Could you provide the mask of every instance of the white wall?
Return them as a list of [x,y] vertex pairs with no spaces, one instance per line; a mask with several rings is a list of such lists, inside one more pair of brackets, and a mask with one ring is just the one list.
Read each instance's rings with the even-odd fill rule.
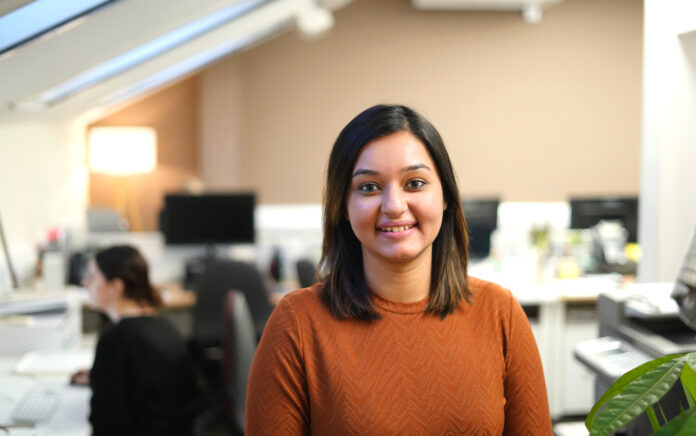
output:
[[696,3],[691,0],[645,0],[643,100],[643,109],[641,167],[641,201],[639,239],[643,249],[643,257],[639,272],[639,281],[671,281],[675,279],[696,226]]
[[[23,275],[27,272],[36,243],[45,236],[46,230],[52,226],[83,226],[86,205],[87,179],[83,141],[84,129],[79,122],[51,121],[26,121],[0,125],[0,215],[13,258],[19,273]],[[0,291],[8,285],[4,259],[0,263]]]

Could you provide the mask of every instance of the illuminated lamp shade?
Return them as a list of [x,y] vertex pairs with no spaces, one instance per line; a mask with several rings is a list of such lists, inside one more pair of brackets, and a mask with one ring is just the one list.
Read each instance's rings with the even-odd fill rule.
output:
[[150,127],[120,127],[92,127],[89,132],[89,161],[90,169],[94,172],[125,176],[150,172],[156,168],[156,148],[157,138],[155,129]]
[[116,182],[114,190],[114,208],[121,216],[126,218],[130,224],[131,229],[136,231],[143,230],[143,225],[135,193],[131,191],[131,176],[151,172],[156,168],[156,145],[157,139],[155,129],[150,127],[120,127],[92,127],[89,132],[89,165],[91,170],[96,173],[103,173],[116,176]]

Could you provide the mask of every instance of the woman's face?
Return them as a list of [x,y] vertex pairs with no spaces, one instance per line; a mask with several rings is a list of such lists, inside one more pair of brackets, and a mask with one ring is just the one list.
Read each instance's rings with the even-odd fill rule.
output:
[[443,212],[446,208],[441,183],[434,163],[422,142],[410,132],[398,132],[370,142],[363,147],[354,165],[347,203],[347,213],[353,232],[361,243],[364,264],[373,261],[385,261],[391,263],[406,263],[423,256],[431,256],[433,243],[441,227]]
[[117,297],[117,293],[115,287],[115,281],[107,281],[103,274],[99,269],[94,259],[91,259],[88,265],[88,270],[82,281],[82,285],[88,290],[90,298],[90,305],[98,309],[104,309],[114,302]]

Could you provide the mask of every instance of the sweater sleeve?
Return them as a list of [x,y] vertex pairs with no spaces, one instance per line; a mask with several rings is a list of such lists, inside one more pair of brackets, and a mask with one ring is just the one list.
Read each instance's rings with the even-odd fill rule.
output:
[[246,436],[278,434],[291,435],[309,434],[309,405],[307,393],[306,375],[303,358],[302,338],[296,313],[287,296],[273,312],[265,328],[251,367],[249,378],[246,403]]
[[122,435],[132,433],[130,415],[127,409],[127,381],[126,369],[120,351],[120,347],[116,337],[107,333],[99,340],[95,353],[95,359],[90,374],[90,385],[93,391],[91,401],[90,420],[94,436],[115,435]]
[[506,340],[506,371],[504,385],[506,399],[504,435],[510,435],[535,436],[552,435],[551,421],[544,377],[540,356],[529,322],[522,308],[515,298],[510,295],[510,313],[509,328]]

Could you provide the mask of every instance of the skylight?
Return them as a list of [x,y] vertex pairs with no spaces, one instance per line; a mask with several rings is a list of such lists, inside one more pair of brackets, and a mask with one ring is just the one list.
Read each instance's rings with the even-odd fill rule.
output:
[[50,106],[90,86],[103,81],[201,35],[254,9],[269,0],[243,0],[198,19],[176,29],[97,65],[49,89],[42,91],[30,99],[18,103],[16,107]]
[[241,49],[281,30],[287,23],[280,23],[230,40],[224,43],[207,50],[158,72],[115,93],[109,95],[100,102],[105,105],[113,104],[156,88],[201,68],[223,57],[231,54]]
[[13,49],[24,43],[59,27],[100,7],[115,0],[74,0],[66,1],[44,0],[36,0],[1,17],[0,18],[0,54]]

